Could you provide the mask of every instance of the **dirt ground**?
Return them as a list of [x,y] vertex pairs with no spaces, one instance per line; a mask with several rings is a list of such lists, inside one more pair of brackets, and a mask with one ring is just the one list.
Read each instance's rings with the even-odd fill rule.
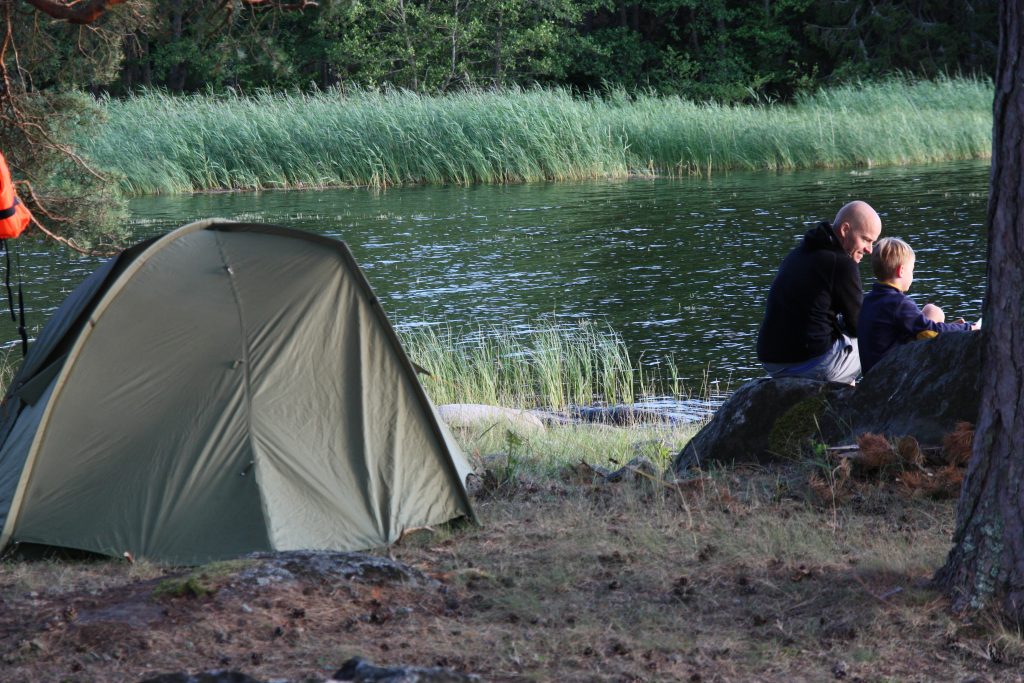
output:
[[955,501],[909,496],[891,484],[864,485],[834,505],[807,494],[805,472],[756,470],[724,473],[675,488],[642,483],[596,484],[583,477],[537,482],[505,482],[476,501],[483,526],[418,533],[390,550],[393,559],[412,569],[409,577],[386,572],[360,576],[250,559],[186,569],[120,561],[28,561],[9,559],[0,564],[0,681],[139,681],[163,672],[234,669],[263,680],[321,681],[355,654],[377,664],[436,666],[477,674],[486,681],[1023,681],[1024,646],[1019,633],[996,623],[950,616],[945,600],[926,586],[930,575],[943,562],[952,530]]

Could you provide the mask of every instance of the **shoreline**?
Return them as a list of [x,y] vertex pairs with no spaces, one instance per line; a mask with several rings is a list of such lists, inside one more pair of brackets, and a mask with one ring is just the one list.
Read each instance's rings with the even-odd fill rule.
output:
[[[695,173],[686,175],[678,174],[630,172],[624,175],[596,175],[591,177],[568,180],[545,179],[514,181],[499,183],[436,183],[428,181],[410,181],[400,184],[379,187],[363,184],[337,183],[317,185],[271,186],[226,188],[222,187],[199,189],[177,194],[163,193],[128,195],[129,200],[151,197],[172,196],[194,196],[288,192],[312,192],[336,190],[358,190],[376,192],[422,187],[470,187],[480,185],[522,185],[577,182],[582,183],[599,181],[614,182],[672,180],[686,178],[706,179],[712,176]],[[822,170],[848,170],[852,173],[864,173],[874,169],[921,165],[925,166],[950,163],[991,160],[991,154],[987,155],[945,159],[922,163],[914,161],[897,164],[804,167],[788,169],[757,169],[735,168],[718,170],[715,175],[775,173],[780,173]]]

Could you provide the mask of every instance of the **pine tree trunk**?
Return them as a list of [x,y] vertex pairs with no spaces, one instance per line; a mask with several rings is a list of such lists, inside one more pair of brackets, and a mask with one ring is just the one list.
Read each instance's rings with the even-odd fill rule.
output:
[[989,227],[987,286],[984,315],[981,403],[972,456],[959,501],[953,547],[944,566],[936,576],[936,582],[950,597],[956,610],[996,609],[1015,621],[1024,622],[1024,180],[1024,101],[1022,35],[1024,28],[1024,0],[1002,0],[999,11],[1000,43],[995,83],[993,150],[987,223]]

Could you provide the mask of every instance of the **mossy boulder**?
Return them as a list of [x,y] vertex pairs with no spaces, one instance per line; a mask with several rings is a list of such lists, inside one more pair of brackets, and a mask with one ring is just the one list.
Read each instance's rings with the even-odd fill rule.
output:
[[944,333],[931,340],[917,341],[897,347],[889,353],[865,375],[848,403],[843,406],[844,430],[834,438],[833,443],[850,443],[861,433],[914,436],[921,444],[936,445],[961,422],[976,424],[980,405],[983,332]]
[[722,405],[711,420],[676,456],[673,469],[678,473],[695,466],[705,466],[709,463],[763,463],[801,457],[809,452],[815,441],[824,440],[836,431],[836,412],[833,408],[848,401],[854,390],[851,386],[800,378],[769,379],[765,378],[745,383]]
[[962,422],[976,423],[979,405],[982,333],[945,333],[931,340],[910,343],[893,349],[854,387],[797,378],[752,380],[739,388],[723,405],[708,424],[675,456],[674,471],[681,475],[686,469],[711,463],[765,462],[810,456],[816,444],[835,445],[853,443],[860,434],[868,433],[914,437],[921,445],[937,445]]

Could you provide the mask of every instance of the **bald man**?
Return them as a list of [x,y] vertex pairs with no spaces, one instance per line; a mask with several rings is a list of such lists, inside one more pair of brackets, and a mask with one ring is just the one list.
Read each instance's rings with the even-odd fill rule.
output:
[[765,316],[757,339],[757,353],[766,371],[773,377],[803,377],[852,384],[861,373],[856,326],[863,297],[858,265],[864,256],[869,255],[882,230],[881,220],[875,210],[864,201],[853,201],[840,208],[833,224],[823,220],[805,234],[802,241],[783,261],[768,293]]

